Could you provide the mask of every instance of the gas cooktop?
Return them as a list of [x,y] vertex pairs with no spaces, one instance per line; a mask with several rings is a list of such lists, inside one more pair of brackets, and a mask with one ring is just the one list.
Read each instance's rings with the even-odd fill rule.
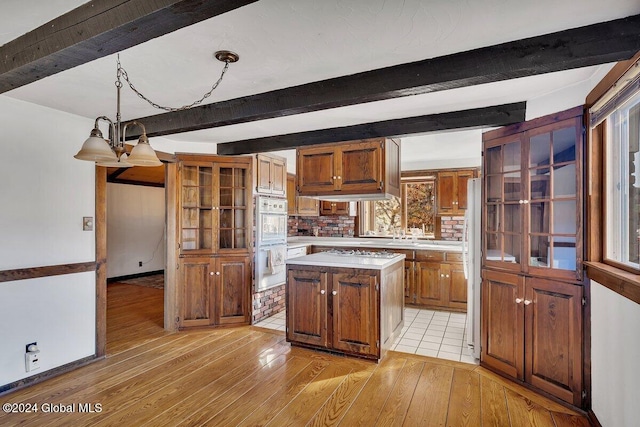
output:
[[351,256],[366,257],[377,258],[390,259],[398,256],[398,254],[386,251],[378,252],[362,250],[348,250],[332,249],[330,250],[325,252],[325,253],[338,255],[343,256]]

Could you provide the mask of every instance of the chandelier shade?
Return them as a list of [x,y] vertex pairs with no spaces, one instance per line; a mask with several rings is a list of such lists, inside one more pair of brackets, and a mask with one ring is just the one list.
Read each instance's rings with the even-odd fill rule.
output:
[[127,161],[127,157],[128,157],[126,153],[124,153],[119,157],[121,158],[115,158],[114,160],[104,161],[98,161],[95,163],[99,166],[108,167],[125,168],[127,167],[131,167],[135,166]]
[[118,157],[112,149],[108,141],[101,137],[93,136],[93,131],[92,134],[83,144],[78,153],[74,156],[76,159],[97,162],[118,162]]
[[140,137],[137,145],[134,146],[129,156],[126,160],[128,163],[134,166],[149,166],[149,167],[162,165],[155,152],[148,142],[146,135]]

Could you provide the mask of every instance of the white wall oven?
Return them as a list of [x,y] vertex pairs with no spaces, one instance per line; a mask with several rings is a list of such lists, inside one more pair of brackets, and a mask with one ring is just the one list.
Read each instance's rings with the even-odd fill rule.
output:
[[261,291],[284,284],[286,280],[287,230],[287,199],[260,196],[257,200],[256,213],[256,292]]

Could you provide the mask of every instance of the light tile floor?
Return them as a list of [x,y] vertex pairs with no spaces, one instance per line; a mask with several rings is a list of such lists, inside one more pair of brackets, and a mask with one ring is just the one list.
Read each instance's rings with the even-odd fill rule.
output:
[[[479,363],[471,354],[466,344],[466,325],[467,317],[465,313],[460,313],[411,308],[405,308],[405,324],[399,337],[391,348],[396,351],[457,361],[474,364]],[[282,311],[254,325],[255,326],[284,331],[286,314]]]

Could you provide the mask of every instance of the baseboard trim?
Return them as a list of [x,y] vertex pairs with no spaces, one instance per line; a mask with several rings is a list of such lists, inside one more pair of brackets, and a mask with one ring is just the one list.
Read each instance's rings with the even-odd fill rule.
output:
[[44,381],[98,361],[103,359],[106,357],[97,357],[93,355],[58,367],[8,384],[0,386],[0,397],[16,391]]
[[602,424],[600,423],[592,409],[590,409],[587,411],[587,415],[591,425],[595,427],[602,427]]
[[160,274],[164,274],[164,270],[155,270],[157,271],[152,271],[135,274],[115,277],[109,278],[107,279],[107,283],[112,283],[124,280],[134,279],[144,277]]

